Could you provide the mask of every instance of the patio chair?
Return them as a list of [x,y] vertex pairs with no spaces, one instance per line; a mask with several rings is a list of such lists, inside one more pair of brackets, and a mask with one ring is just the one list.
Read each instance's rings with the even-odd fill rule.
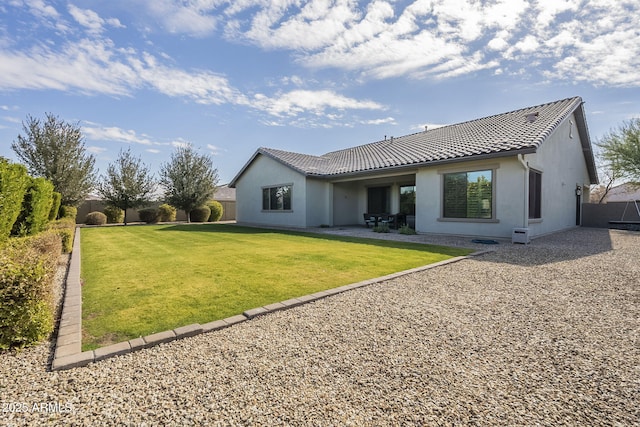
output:
[[377,216],[371,214],[365,213],[363,214],[365,225],[368,229],[370,225],[375,225],[377,222]]

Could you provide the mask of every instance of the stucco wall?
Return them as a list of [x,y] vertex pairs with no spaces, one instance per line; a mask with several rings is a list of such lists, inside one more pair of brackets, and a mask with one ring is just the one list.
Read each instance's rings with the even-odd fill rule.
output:
[[[297,172],[266,156],[258,155],[253,162],[243,173],[236,183],[236,194],[237,222],[260,225],[270,225],[300,227],[306,227],[307,190],[304,176]],[[262,211],[262,187],[292,185],[292,211]]]
[[[417,173],[416,229],[420,232],[427,232],[494,237],[510,237],[514,227],[528,227],[530,236],[533,237],[573,227],[576,221],[576,200],[575,191],[577,184],[588,189],[589,177],[575,120],[572,116],[557,128],[555,132],[545,141],[537,153],[525,155],[524,160],[529,167],[542,172],[542,186],[541,199],[542,219],[528,220],[528,174],[516,156],[478,162],[465,162],[446,166],[423,168]],[[495,221],[449,221],[441,218],[442,200],[442,174],[451,172],[480,170],[483,169],[495,169]]]
[[361,197],[360,196],[362,185],[356,182],[341,182],[333,185],[333,225],[342,225],[357,224],[362,220],[359,206]]
[[[416,176],[416,231],[421,232],[492,237],[510,237],[514,227],[522,227],[524,219],[524,204],[523,200],[524,184],[524,168],[514,157],[482,161],[466,162],[421,169]],[[494,170],[495,191],[494,198],[495,220],[449,220],[442,217],[442,175],[446,173],[481,170],[490,169]]]
[[306,194],[310,196],[306,198],[306,227],[314,227],[322,225],[332,225],[332,217],[331,213],[333,204],[332,189],[332,185],[326,181],[322,181],[317,179],[308,178],[306,184]]
[[[569,119],[562,123],[557,129],[541,146],[537,153],[525,156],[528,166],[542,172],[542,220],[538,222],[532,220],[529,224],[531,236],[541,235],[576,226],[576,186],[589,187],[589,179],[579,134],[575,124],[576,120],[572,115]],[[582,200],[588,200],[588,195],[585,194]]]

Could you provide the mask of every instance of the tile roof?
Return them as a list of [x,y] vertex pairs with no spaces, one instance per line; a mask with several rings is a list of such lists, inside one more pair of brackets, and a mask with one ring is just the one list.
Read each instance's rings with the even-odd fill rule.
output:
[[588,168],[593,179],[597,182],[589,138],[580,97],[574,97],[553,102],[425,131],[331,152],[318,156],[309,155],[268,148],[260,148],[254,156],[261,154],[268,156],[308,176],[323,176],[327,177],[362,173],[393,168],[414,167],[420,165],[442,163],[535,152],[545,140],[560,124],[576,110],[580,108],[580,114],[576,114]]

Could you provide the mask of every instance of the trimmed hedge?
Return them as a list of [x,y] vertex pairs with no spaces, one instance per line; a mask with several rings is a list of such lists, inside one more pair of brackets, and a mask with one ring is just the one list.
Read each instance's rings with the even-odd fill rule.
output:
[[202,206],[191,211],[190,214],[190,221],[193,222],[206,222],[209,218],[211,214],[211,209],[207,206]]
[[157,209],[153,208],[146,208],[138,211],[138,215],[141,221],[142,221],[148,224],[153,223],[157,223],[159,220],[159,213]]
[[223,207],[221,203],[217,201],[213,200],[215,201],[209,201],[207,205],[210,209],[211,213],[208,219],[209,222],[216,222],[220,220],[222,218],[223,214]]
[[53,288],[58,259],[61,252],[61,242],[59,236],[52,232],[45,232],[32,237],[11,239],[0,251],[0,298],[3,302],[0,306],[0,349],[20,348],[34,344],[46,338],[54,329],[54,309]]
[[103,225],[107,223],[107,217],[104,213],[96,211],[88,213],[85,219],[85,224],[90,225]]
[[12,234],[16,236],[21,236],[34,235],[42,231],[44,231],[49,220],[49,216],[53,200],[53,184],[44,178],[41,177],[37,178],[32,178],[23,199],[21,212],[12,229]]
[[77,208],[73,206],[66,205],[62,205],[60,208],[59,213],[59,218],[71,218],[75,221],[76,221],[77,215]]
[[6,159],[0,158],[0,242],[6,240],[9,236],[13,227],[21,212],[23,199],[30,181],[26,168],[22,165],[9,163]]
[[124,210],[114,206],[106,206],[103,211],[107,219],[107,223],[111,224],[118,223],[123,223],[125,214]]
[[75,221],[71,218],[63,218],[56,221],[50,222],[48,228],[60,236],[62,243],[62,249],[64,253],[71,253],[73,248],[73,242],[75,234],[76,225]]
[[54,190],[52,197],[52,206],[49,215],[49,221],[53,221],[57,219],[61,203],[61,193],[55,192]]
[[168,204],[163,204],[158,207],[159,222],[171,222],[176,221],[177,212],[176,208]]

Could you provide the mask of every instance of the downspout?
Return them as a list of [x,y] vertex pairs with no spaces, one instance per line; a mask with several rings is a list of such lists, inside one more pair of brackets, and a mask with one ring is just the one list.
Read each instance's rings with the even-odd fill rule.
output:
[[524,158],[525,154],[518,154],[517,158],[523,167],[524,171],[523,190],[523,210],[522,227],[524,228],[528,227],[528,218],[529,220],[528,211],[528,195],[529,173],[529,167],[527,163]]

